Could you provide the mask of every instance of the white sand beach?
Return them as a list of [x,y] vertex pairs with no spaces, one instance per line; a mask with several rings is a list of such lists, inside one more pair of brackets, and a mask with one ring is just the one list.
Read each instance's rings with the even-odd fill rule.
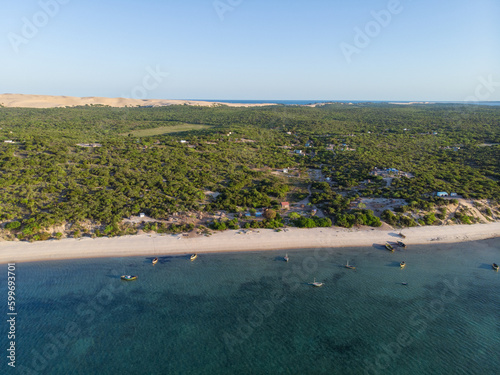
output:
[[[398,237],[399,230],[384,230],[365,227],[358,229],[332,228],[301,229],[292,228],[279,232],[263,229],[245,233],[241,230],[220,232],[211,236],[185,237],[181,235],[169,235],[147,234],[109,238],[92,238],[52,240],[32,243],[16,241],[10,242],[5,241],[0,243],[0,263],[85,258],[164,255],[198,253],[240,251],[278,250],[308,248],[383,246],[386,241],[395,242],[402,238]],[[407,245],[463,242],[500,237],[500,222],[486,224],[437,226],[420,227],[403,229],[402,233],[407,237],[403,240]]]
[[0,94],[0,105],[7,107],[40,108],[46,108],[67,107],[91,105],[101,105],[113,107],[125,107],[148,106],[156,107],[172,105],[188,105],[209,107],[216,105],[225,105],[231,107],[255,107],[272,105],[276,104],[254,103],[227,103],[203,101],[183,100],[151,99],[108,98],[104,97],[82,97],[60,96],[38,95],[10,94]]

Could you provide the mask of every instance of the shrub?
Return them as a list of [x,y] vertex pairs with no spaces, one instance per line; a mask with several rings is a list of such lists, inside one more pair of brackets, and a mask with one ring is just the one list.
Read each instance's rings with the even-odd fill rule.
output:
[[223,231],[227,229],[227,226],[225,222],[215,220],[211,225],[212,229],[217,230]]
[[50,238],[50,234],[46,232],[43,232],[38,234],[39,240],[44,241],[49,239]]
[[442,208],[440,213],[438,215],[437,213],[437,217],[441,220],[445,220],[446,219],[447,211],[446,207],[445,207],[443,208]]
[[276,210],[272,209],[267,209],[266,211],[265,209],[263,216],[267,219],[271,220],[275,218],[277,213],[276,214]]
[[295,220],[294,223],[297,227],[302,228],[326,227],[328,227],[332,226],[332,222],[329,218],[325,218],[311,217],[313,218],[299,217],[301,218]]
[[387,210],[384,210],[381,216],[382,220],[383,220],[390,225],[396,225],[398,220],[397,216],[390,210],[386,209]]
[[227,226],[230,230],[231,229],[235,230],[240,228],[237,218],[234,218],[234,219],[228,222],[227,221]]
[[433,213],[429,213],[431,214],[428,214],[423,217],[423,221],[424,221],[426,225],[432,225],[436,220],[435,214]]
[[21,225],[21,223],[17,221],[13,221],[6,224],[5,227],[7,229],[13,230],[18,229]]

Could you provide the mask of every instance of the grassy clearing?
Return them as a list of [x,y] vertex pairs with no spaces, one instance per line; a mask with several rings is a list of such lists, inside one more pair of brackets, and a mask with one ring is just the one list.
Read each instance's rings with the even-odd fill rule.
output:
[[163,126],[155,128],[148,129],[144,129],[132,131],[124,135],[132,134],[132,136],[139,137],[144,137],[160,135],[172,133],[183,132],[195,130],[202,130],[210,128],[212,126],[207,125],[193,124],[189,124],[185,124],[169,126]]

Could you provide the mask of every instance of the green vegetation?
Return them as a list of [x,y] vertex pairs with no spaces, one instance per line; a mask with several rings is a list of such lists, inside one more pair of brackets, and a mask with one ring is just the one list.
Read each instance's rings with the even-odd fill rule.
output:
[[132,131],[127,135],[135,137],[144,137],[155,136],[165,134],[184,132],[195,130],[201,130],[210,128],[210,126],[195,124],[180,124],[182,125],[162,126],[157,128],[137,130]]
[[[4,225],[5,235],[27,240],[44,240],[49,228],[70,223],[73,229],[66,234],[76,237],[84,235],[110,236],[136,232],[137,226],[124,223],[123,219],[143,212],[159,222],[144,229],[176,234],[193,228],[187,224],[165,225],[162,221],[175,213],[188,212],[212,213],[222,210],[237,214],[258,209],[269,214],[262,220],[244,220],[213,223],[213,229],[245,227],[278,228],[286,223],[304,227],[332,225],[381,225],[380,219],[362,205],[353,206],[359,197],[403,199],[408,203],[394,212],[386,210],[380,218],[392,225],[405,226],[418,225],[409,212],[421,210],[427,211],[420,219],[425,225],[435,225],[446,217],[446,205],[453,202],[434,197],[436,191],[454,192],[465,198],[490,200],[490,207],[480,207],[480,211],[491,217],[500,200],[500,107],[454,105],[402,106],[372,104],[348,105],[332,104],[314,108],[277,106],[252,108],[173,106],[153,108],[127,108],[89,107],[43,109],[0,108],[0,220]],[[280,202],[287,200],[293,203],[305,198],[307,184],[311,189],[310,201],[328,217],[324,219],[296,214],[285,220],[279,214]],[[307,169],[318,169],[329,182],[308,181]],[[392,168],[409,174],[392,173],[388,179],[372,174],[376,167],[380,170]],[[475,218],[465,212],[456,212],[455,219],[462,223],[474,222]],[[294,169],[294,174],[274,173],[284,168]],[[56,239],[62,237],[59,228],[53,232]],[[206,191],[220,193],[212,199]],[[95,229],[90,231],[82,222]],[[303,150],[303,156],[293,150]]]
[[329,218],[325,218],[311,217],[313,218],[300,217],[294,221],[294,223],[297,227],[304,228],[324,227],[328,227],[332,226],[332,222]]

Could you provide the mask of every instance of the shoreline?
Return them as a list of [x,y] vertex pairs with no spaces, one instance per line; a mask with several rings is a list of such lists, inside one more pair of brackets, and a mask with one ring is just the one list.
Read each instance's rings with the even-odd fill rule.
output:
[[158,256],[200,253],[244,252],[278,250],[286,250],[306,248],[337,248],[382,246],[388,241],[392,243],[400,239],[398,234],[401,230],[406,237],[403,241],[409,246],[413,245],[466,242],[500,237],[500,222],[484,224],[415,227],[411,228],[383,230],[367,227],[349,229],[337,227],[304,229],[287,227],[286,231],[276,232],[271,229],[264,229],[249,231],[245,235],[243,230],[230,230],[216,233],[208,237],[202,236],[187,239],[181,235],[144,234],[109,238],[103,237],[94,239],[90,238],[51,240],[33,243],[8,241],[0,242],[0,264],[15,262],[26,262],[109,257]]

